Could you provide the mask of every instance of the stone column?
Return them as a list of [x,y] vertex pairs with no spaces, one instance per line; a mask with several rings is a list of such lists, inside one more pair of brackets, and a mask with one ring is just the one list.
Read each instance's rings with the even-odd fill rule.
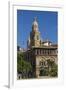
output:
[[39,70],[39,65],[40,57],[38,57],[40,56],[36,57],[36,78],[39,78],[40,71]]
[[39,68],[36,68],[36,78],[39,78]]

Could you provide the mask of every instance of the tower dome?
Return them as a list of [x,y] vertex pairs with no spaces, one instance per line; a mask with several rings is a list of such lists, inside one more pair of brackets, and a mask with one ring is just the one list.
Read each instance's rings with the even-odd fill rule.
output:
[[34,21],[32,25],[32,29],[33,31],[37,31],[38,29],[38,25],[37,18],[35,16]]
[[37,18],[35,17],[33,24],[34,25],[38,26]]

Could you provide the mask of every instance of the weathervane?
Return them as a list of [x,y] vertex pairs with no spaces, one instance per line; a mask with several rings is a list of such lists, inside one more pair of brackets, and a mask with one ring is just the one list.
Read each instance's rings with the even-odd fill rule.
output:
[[37,21],[37,17],[38,16],[34,17],[34,20]]

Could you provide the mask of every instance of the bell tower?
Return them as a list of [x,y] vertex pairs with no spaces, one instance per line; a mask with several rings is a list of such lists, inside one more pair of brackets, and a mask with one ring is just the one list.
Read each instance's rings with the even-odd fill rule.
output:
[[30,45],[31,47],[36,46],[34,47],[39,47],[40,45],[40,34],[38,25],[37,18],[35,16],[32,26],[32,31],[30,33],[30,42],[31,40]]

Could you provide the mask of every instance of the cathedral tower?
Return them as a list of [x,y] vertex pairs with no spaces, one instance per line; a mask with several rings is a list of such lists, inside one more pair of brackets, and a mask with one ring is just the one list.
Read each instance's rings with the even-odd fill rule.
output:
[[32,46],[39,47],[40,45],[40,34],[38,25],[37,18],[35,18],[33,23],[32,26],[32,30],[30,34],[30,47],[34,47]]

